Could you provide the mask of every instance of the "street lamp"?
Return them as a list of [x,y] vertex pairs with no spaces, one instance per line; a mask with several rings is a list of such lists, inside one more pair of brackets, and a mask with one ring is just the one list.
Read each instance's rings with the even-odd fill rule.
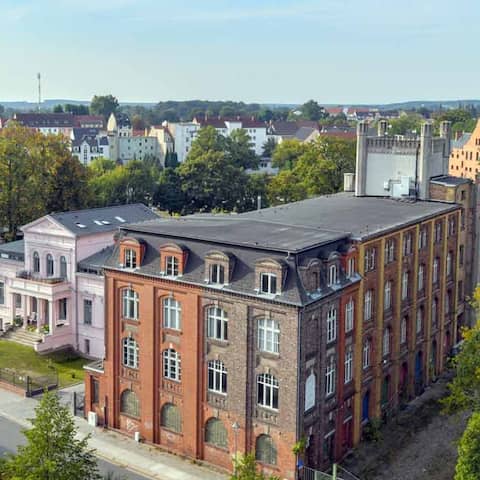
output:
[[237,473],[237,450],[238,450],[237,446],[238,438],[238,434],[240,427],[239,423],[236,421],[232,424],[232,428],[234,432],[234,476],[236,479]]

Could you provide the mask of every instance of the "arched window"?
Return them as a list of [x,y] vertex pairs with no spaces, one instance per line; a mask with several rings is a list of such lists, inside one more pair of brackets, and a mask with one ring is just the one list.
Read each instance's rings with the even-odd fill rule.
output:
[[446,264],[446,276],[449,277],[452,275],[453,253],[452,255],[452,253],[450,250],[447,255]]
[[345,352],[345,363],[344,368],[345,366],[344,377],[344,383],[346,384],[350,382],[352,380],[353,376],[353,347],[351,346],[347,346]]
[[424,314],[423,307],[421,306],[417,309],[416,320],[416,333],[418,334],[422,332],[423,326],[423,318]]
[[46,257],[46,270],[47,276],[53,276],[54,274],[54,262],[53,257],[49,252]]
[[67,262],[65,256],[61,256],[60,259],[60,277],[66,279],[67,277]]
[[385,356],[389,354],[390,352],[390,327],[389,329],[388,327],[384,329],[383,338],[383,355]]
[[178,276],[179,272],[179,261],[177,257],[173,256],[169,256],[165,257],[165,269],[166,275],[171,276]]
[[422,263],[418,268],[418,281],[417,288],[418,286],[418,291],[422,291],[424,288],[424,266]]
[[407,341],[407,336],[408,322],[407,317],[403,317],[401,321],[400,336],[400,342],[401,344],[405,344]]
[[173,298],[170,297],[163,300],[163,308],[164,318],[163,327],[172,329],[179,330],[181,329],[181,306],[179,302]]
[[446,314],[450,313],[452,301],[451,300],[451,292],[449,289],[446,293],[445,298],[445,314]]
[[347,333],[353,330],[354,326],[354,301],[351,297],[350,299],[345,306],[345,332]]
[[132,390],[126,389],[128,390],[123,391],[121,395],[120,402],[120,412],[127,415],[138,418],[140,417],[140,406],[138,398],[136,394]]
[[392,304],[391,299],[392,284],[390,280],[385,281],[384,290],[384,310],[388,310],[390,309]]
[[332,286],[337,284],[338,282],[338,270],[336,265],[330,265],[328,271],[328,286]]
[[363,368],[368,368],[370,365],[370,341],[367,337],[363,343],[363,358],[362,360]]
[[373,294],[372,290],[368,290],[365,294],[364,301],[364,320],[367,321],[371,319],[372,317],[372,300]]
[[228,449],[228,436],[227,431],[223,423],[220,419],[216,418],[210,418],[207,422],[205,428],[205,442],[213,445],[220,448]]
[[163,357],[164,377],[171,380],[180,381],[181,379],[181,361],[180,354],[175,350],[170,348],[163,351]]
[[123,317],[127,319],[138,320],[138,316],[139,298],[138,293],[131,289],[124,289],[123,292]]
[[269,374],[258,374],[257,377],[257,403],[262,406],[273,409],[278,409],[279,395],[279,382],[273,375]]
[[123,339],[123,365],[130,368],[138,368],[139,362],[139,348],[137,342],[132,337],[128,337]]
[[161,410],[161,426],[165,428],[173,431],[179,433],[182,431],[181,413],[178,407],[171,403],[166,403]]
[[435,297],[432,301],[431,320],[432,326],[436,326],[437,325],[438,305],[438,299]]
[[408,271],[404,271],[402,275],[402,289],[401,294],[402,300],[405,300],[408,296],[408,289],[409,277],[409,273]]
[[262,318],[258,320],[258,347],[260,351],[268,352],[273,353],[279,353],[279,346],[280,334],[279,323],[273,319],[266,318]]
[[325,392],[326,396],[332,395],[335,391],[336,370],[335,365],[335,356],[330,356],[327,362],[325,373]]
[[433,264],[432,281],[433,284],[437,284],[438,282],[439,264],[439,259],[437,256],[434,260]]
[[34,251],[36,252],[33,252],[33,272],[35,273],[39,273],[40,271],[40,258],[38,252]]
[[255,453],[255,458],[256,460],[265,464],[273,465],[277,465],[277,450],[272,438],[268,435],[263,434],[256,438]]
[[334,341],[336,338],[337,325],[336,310],[334,306],[331,306],[328,311],[327,316],[327,343]]
[[224,394],[228,393],[227,392],[227,370],[225,367],[223,362],[219,360],[212,360],[208,362],[208,389],[213,392]]
[[228,316],[226,312],[222,309],[218,307],[209,307],[207,310],[207,337],[225,341],[228,340]]
[[210,282],[213,284],[218,284],[223,285],[225,282],[225,270],[223,265],[217,264],[213,264],[210,268]]

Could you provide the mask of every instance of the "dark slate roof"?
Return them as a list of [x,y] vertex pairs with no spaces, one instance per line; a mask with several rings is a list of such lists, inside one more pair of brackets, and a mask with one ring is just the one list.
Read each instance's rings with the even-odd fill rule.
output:
[[295,138],[301,141],[305,141],[314,131],[318,131],[318,129],[305,126],[304,127],[300,127],[295,134]]
[[424,220],[445,212],[458,209],[458,205],[435,201],[416,201],[377,197],[356,197],[351,193],[343,192],[332,195],[327,195],[285,205],[242,214],[241,217],[272,222],[293,227],[308,227],[321,229],[328,228],[329,232],[348,233],[355,239],[364,239]]
[[346,237],[346,233],[332,231],[327,228],[319,228],[315,226],[304,226],[283,224],[278,224],[267,219],[257,218],[247,218],[243,215],[211,215],[205,214],[178,218],[160,219],[129,225],[128,229],[138,232],[153,233],[175,238],[207,241],[220,245],[230,245],[248,247],[262,250],[288,252],[302,251],[313,246],[325,244]]
[[96,253],[82,260],[77,263],[77,272],[96,274],[94,275],[102,275],[103,267],[111,256],[114,250],[114,245],[107,247]]
[[15,120],[25,126],[33,128],[44,128],[73,127],[74,118],[73,114],[69,113],[17,113],[14,117]]
[[24,240],[13,241],[6,243],[0,245],[0,258],[7,258],[13,260],[20,261],[24,262]]
[[117,230],[119,227],[131,222],[141,222],[159,217],[143,204],[137,204],[132,204],[90,209],[56,213],[49,214],[50,217],[61,224],[77,236],[82,236],[97,233]]
[[108,137],[107,136],[104,136],[100,137],[99,145],[100,144],[102,146],[107,146],[109,145],[108,141]]
[[458,177],[447,175],[443,176],[440,176],[432,178],[431,178],[430,182],[433,183],[449,186],[456,186],[464,184],[468,184],[472,183],[472,180],[468,179],[469,178]]

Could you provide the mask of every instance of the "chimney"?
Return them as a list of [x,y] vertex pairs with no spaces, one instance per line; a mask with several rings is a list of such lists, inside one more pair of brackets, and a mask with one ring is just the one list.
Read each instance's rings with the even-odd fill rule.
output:
[[344,191],[347,192],[354,192],[355,190],[355,174],[353,173],[344,173]]
[[357,149],[356,162],[355,185],[355,196],[362,196],[366,195],[366,185],[367,163],[367,159],[368,123],[365,121],[360,121],[357,125]]
[[432,123],[426,122],[421,125],[420,146],[419,145],[418,167],[418,198],[422,200],[427,200],[429,197],[429,189],[430,173],[429,166],[431,161],[433,133]]
[[443,174],[448,175],[449,160],[451,149],[451,122],[447,121],[442,121],[440,125],[440,137],[444,139],[444,144],[443,161],[444,159],[443,166]]

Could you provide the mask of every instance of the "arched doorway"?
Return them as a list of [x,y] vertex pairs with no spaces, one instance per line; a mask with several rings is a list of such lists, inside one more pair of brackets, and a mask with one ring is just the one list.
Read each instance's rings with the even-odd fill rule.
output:
[[364,395],[362,401],[362,422],[365,422],[369,420],[370,400],[370,392],[368,389],[367,391]]
[[423,353],[424,352],[420,351],[416,353],[415,362],[415,395],[420,395],[423,391]]

